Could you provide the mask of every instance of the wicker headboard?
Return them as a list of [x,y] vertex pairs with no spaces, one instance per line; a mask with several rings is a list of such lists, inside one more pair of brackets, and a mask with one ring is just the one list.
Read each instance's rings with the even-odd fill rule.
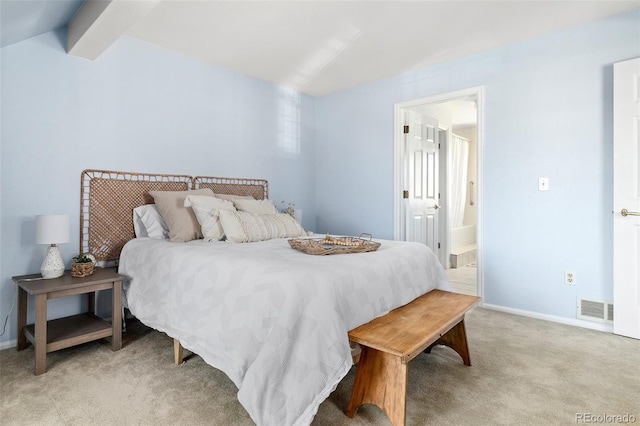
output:
[[153,190],[176,191],[203,188],[211,188],[214,193],[241,195],[249,195],[257,199],[268,199],[268,184],[267,180],[235,178],[227,178],[161,174],[154,174],[98,170],[84,170],[81,175],[80,253],[92,253],[98,262],[110,264],[116,262],[125,243],[134,238],[132,210],[140,205],[154,203],[148,192]]

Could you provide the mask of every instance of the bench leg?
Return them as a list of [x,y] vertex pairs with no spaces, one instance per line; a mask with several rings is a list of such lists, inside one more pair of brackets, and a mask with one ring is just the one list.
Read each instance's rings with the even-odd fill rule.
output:
[[371,403],[381,408],[387,414],[393,426],[400,426],[405,424],[406,406],[407,364],[403,364],[400,357],[363,346],[350,400],[345,413],[351,419],[362,404]]
[[442,336],[432,345],[425,350],[426,353],[430,353],[433,346],[438,345],[443,345],[449,347],[457,352],[462,358],[464,365],[471,366],[469,351],[464,323],[464,319],[463,319],[448,332]]

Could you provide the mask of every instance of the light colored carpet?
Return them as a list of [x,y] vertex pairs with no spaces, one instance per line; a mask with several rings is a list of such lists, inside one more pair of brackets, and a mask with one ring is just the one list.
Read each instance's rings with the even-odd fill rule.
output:
[[[576,414],[585,413],[596,415],[632,415],[640,424],[640,341],[600,332],[476,308],[467,315],[466,324],[471,353],[472,367],[465,367],[456,353],[445,347],[435,347],[431,354],[421,354],[410,363],[407,402],[407,425],[511,425],[576,424]],[[207,365],[198,356],[191,356],[183,366],[172,365],[173,348],[171,339],[138,323],[132,325],[123,337],[124,348],[112,353],[109,343],[103,340],[48,354],[48,372],[38,377],[33,375],[34,360],[32,347],[19,352],[14,349],[0,351],[0,424],[8,425],[251,425],[251,420],[237,400],[235,386],[223,373]],[[389,425],[389,421],[379,408],[369,405],[362,406],[352,420],[342,413],[348,402],[354,378],[354,367],[320,408],[313,425]]]

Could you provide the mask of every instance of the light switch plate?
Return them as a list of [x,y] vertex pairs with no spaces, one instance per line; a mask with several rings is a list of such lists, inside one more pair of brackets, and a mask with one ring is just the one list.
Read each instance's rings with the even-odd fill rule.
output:
[[539,191],[545,191],[549,190],[549,178],[539,178],[539,180],[538,187]]

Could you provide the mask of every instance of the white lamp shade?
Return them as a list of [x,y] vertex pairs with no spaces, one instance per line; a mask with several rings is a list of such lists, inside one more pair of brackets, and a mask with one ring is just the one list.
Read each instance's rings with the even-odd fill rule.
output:
[[70,217],[67,215],[36,215],[36,244],[55,244],[68,243],[70,239]]

